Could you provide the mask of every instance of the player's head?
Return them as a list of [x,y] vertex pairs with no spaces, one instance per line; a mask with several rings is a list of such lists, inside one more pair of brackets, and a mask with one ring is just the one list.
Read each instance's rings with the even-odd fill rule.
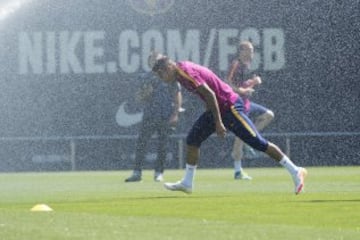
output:
[[151,53],[148,58],[148,64],[151,70],[162,80],[166,82],[170,82],[175,80],[176,70],[176,68],[175,64],[171,59],[166,56],[156,52],[151,52]]
[[238,48],[238,56],[239,60],[243,63],[251,63],[252,60],[254,55],[254,48],[251,42],[249,41],[241,41]]

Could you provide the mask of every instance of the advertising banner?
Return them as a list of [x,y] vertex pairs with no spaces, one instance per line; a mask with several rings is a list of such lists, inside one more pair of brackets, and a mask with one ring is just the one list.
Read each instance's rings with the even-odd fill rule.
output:
[[[263,78],[263,83],[254,94],[253,100],[270,108],[275,112],[275,119],[267,129],[266,133],[313,132],[360,132],[360,115],[358,105],[360,98],[359,70],[360,54],[358,1],[303,1],[299,2],[270,0],[266,1],[229,1],[121,0],[83,1],[51,0],[22,0],[16,5],[6,2],[0,17],[0,92],[0,138],[7,147],[0,151],[3,157],[3,168],[24,169],[13,162],[39,161],[43,155],[56,155],[59,162],[64,162],[60,156],[72,153],[69,140],[74,139],[82,146],[76,150],[76,159],[85,159],[84,169],[92,169],[125,168],[131,166],[132,160],[124,160],[130,157],[134,149],[126,148],[119,152],[130,141],[134,145],[142,117],[142,106],[135,101],[135,94],[143,82],[143,73],[148,72],[147,59],[149,52],[154,49],[163,53],[176,60],[190,60],[208,67],[225,80],[230,63],[236,56],[237,47],[240,40],[251,40],[255,47],[255,60],[250,68]],[[194,121],[204,109],[203,102],[184,91],[184,109],[176,134],[184,136]],[[31,147],[33,138],[60,141],[58,150],[42,152]],[[177,137],[169,151],[178,156]],[[301,157],[303,146],[294,145],[292,149]],[[326,148],[315,142],[313,152]],[[204,152],[212,150],[209,143],[204,146]],[[358,144],[349,148],[354,155],[354,148],[360,149]],[[89,155],[89,147],[99,155]],[[66,142],[66,147],[61,151],[62,140]],[[353,155],[339,161],[352,159]]]

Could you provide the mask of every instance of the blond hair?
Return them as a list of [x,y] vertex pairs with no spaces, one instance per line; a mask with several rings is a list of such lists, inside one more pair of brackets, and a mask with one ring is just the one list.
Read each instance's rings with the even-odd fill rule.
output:
[[249,41],[241,41],[239,44],[238,50],[239,52],[245,50],[252,48],[253,48],[253,44]]

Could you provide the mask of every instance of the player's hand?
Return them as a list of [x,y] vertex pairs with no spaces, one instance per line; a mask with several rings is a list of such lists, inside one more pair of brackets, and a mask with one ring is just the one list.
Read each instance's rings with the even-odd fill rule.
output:
[[261,78],[258,76],[254,76],[252,79],[254,83],[254,85],[260,85],[262,82]]
[[254,89],[249,87],[250,88],[246,88],[243,90],[244,94],[243,95],[247,97],[253,96],[251,95],[256,91]]
[[176,114],[172,114],[170,117],[169,121],[169,125],[172,127],[175,127],[177,125],[178,119],[178,115]]
[[222,122],[218,122],[216,125],[216,132],[219,137],[224,138],[226,135],[227,130],[226,129]]
[[243,88],[245,87],[239,87],[238,89],[238,93],[241,97],[242,96],[248,97],[252,95],[252,94],[255,90],[251,87]]

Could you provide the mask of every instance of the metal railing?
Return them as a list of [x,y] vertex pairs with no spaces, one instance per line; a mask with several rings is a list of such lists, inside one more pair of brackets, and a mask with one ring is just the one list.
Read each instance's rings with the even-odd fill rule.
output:
[[[71,170],[73,171],[77,170],[76,163],[76,147],[77,141],[90,140],[136,140],[138,135],[98,135],[94,136],[47,136],[25,137],[1,137],[0,140],[2,142],[37,141],[69,141],[69,154],[68,158],[71,164]],[[263,136],[267,137],[280,137],[285,139],[285,147],[284,151],[290,158],[291,154],[291,139],[295,137],[345,137],[360,136],[360,132],[285,132],[283,133],[263,133]],[[174,134],[169,136],[177,141],[178,149],[178,167],[181,168],[184,166],[185,158],[183,152],[185,146],[184,141],[186,137],[186,134]],[[227,137],[235,137],[232,133],[227,135]],[[216,137],[214,134],[210,137]]]

